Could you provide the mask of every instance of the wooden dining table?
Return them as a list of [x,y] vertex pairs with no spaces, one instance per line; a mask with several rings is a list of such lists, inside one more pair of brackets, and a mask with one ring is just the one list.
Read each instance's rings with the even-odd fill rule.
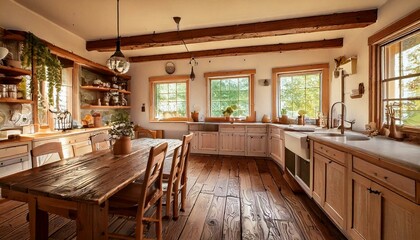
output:
[[89,153],[85,155],[55,162],[14,174],[0,179],[0,185],[3,197],[13,200],[28,202],[30,233],[31,239],[48,239],[48,213],[52,213],[76,220],[78,239],[108,239],[108,199],[116,193],[141,176],[146,168],[150,148],[164,142],[168,142],[167,160],[173,153],[175,148],[181,146],[182,141],[175,139],[153,139],[143,138],[132,140],[132,153],[125,155],[114,155],[111,150],[106,150]]

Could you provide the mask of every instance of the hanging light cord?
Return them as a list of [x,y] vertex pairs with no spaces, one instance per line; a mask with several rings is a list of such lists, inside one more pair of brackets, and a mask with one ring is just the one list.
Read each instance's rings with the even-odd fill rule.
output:
[[[192,62],[194,62],[194,65],[198,65],[198,63],[195,59],[194,57],[189,50],[183,38],[181,40],[185,48],[190,55],[191,55],[191,59],[189,63],[190,64],[192,65]],[[179,35],[179,29],[180,31],[179,25],[180,17],[179,19],[175,19],[178,17],[174,17],[174,21],[176,22],[177,28],[177,32]]]
[[120,37],[119,32],[119,0],[117,0],[117,39],[119,40]]

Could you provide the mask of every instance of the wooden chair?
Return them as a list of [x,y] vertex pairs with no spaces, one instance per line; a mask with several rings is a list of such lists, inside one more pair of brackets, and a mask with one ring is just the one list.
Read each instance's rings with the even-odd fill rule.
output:
[[108,134],[106,133],[100,133],[93,136],[91,136],[91,142],[92,150],[93,152],[110,148],[110,138]]
[[51,143],[46,143],[39,146],[35,147],[31,150],[32,160],[33,163],[37,162],[37,157],[43,156],[44,155],[58,153],[60,159],[64,159],[63,151],[61,142],[49,142]]
[[139,129],[135,131],[135,134],[136,138],[151,138],[156,139],[157,137],[157,132],[153,130],[145,129]]
[[[115,233],[109,233],[109,237],[123,239],[143,239],[143,222],[156,222],[156,233],[157,239],[162,239],[162,201],[163,191],[162,187],[163,173],[163,166],[168,145],[167,143],[162,143],[156,147],[152,147],[150,151],[143,184],[140,184],[136,182],[131,183],[125,188],[121,190],[109,199],[109,213],[114,214],[135,217],[136,221],[135,238]],[[145,217],[144,213],[154,205],[157,206],[155,217]]]
[[146,129],[141,127],[137,125],[135,125],[134,130],[135,134],[135,138],[151,138],[156,139],[157,137],[157,131],[153,130]]
[[164,173],[164,191],[166,194],[166,215],[169,216],[171,202],[173,201],[173,219],[177,220],[179,216],[179,192],[181,192],[181,211],[184,211],[185,207],[186,198],[187,192],[187,169],[188,161],[190,150],[190,144],[193,137],[193,133],[183,136],[183,142],[181,148],[181,152],[178,157],[179,147],[174,152],[170,173]]

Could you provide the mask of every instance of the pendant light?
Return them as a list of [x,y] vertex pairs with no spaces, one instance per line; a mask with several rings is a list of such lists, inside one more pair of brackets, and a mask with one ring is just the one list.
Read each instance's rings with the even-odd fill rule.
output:
[[116,50],[112,56],[107,60],[107,67],[111,70],[118,74],[123,74],[127,72],[129,70],[130,64],[123,54],[120,49],[121,47],[121,43],[119,31],[119,0],[117,0],[117,35]]
[[[198,65],[198,63],[192,55],[191,53],[191,58],[189,62],[189,63],[191,66],[190,80],[194,82],[195,76],[196,78],[193,67]],[[179,25],[181,18],[182,17],[175,16],[177,17],[173,17],[173,19],[177,25],[177,31],[179,34]],[[181,39],[185,48],[189,54],[190,52],[184,40],[185,39]]]

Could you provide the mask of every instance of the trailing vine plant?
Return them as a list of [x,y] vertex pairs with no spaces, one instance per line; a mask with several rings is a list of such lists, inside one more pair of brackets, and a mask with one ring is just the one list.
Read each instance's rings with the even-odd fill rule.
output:
[[62,65],[58,58],[52,54],[48,48],[43,41],[30,32],[28,32],[23,43],[23,47],[21,56],[22,66],[25,67],[31,67],[33,61],[36,63],[33,75],[35,74],[40,85],[44,81],[48,82],[48,100],[50,105],[54,107],[54,100],[53,95],[55,90],[57,94],[61,91],[62,79],[61,80]]

